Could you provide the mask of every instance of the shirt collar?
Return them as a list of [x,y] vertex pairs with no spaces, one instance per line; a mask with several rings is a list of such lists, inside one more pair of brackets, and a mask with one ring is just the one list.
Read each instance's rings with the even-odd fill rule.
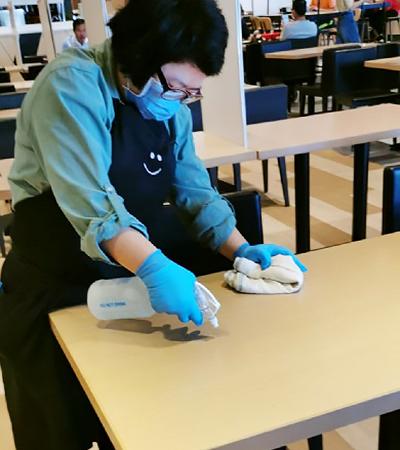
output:
[[110,93],[113,98],[120,99],[120,95],[117,87],[117,83],[114,66],[113,57],[111,46],[111,39],[107,39],[107,40],[98,46],[92,48],[88,50],[88,52],[97,64],[101,67],[103,74],[108,86]]

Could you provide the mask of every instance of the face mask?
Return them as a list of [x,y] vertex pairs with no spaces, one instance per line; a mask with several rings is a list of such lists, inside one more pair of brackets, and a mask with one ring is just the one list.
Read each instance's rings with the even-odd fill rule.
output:
[[178,110],[181,104],[180,100],[166,100],[161,97],[163,90],[161,83],[151,77],[142,90],[140,94],[136,94],[130,89],[126,88],[127,98],[135,103],[144,119],[161,121],[170,119]]

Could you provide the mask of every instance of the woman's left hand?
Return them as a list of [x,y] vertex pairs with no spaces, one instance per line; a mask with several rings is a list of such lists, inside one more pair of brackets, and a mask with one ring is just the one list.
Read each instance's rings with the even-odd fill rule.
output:
[[301,262],[290,250],[284,247],[273,244],[262,244],[250,246],[251,245],[247,243],[243,243],[234,253],[234,257],[243,257],[253,261],[260,264],[262,270],[268,268],[271,264],[271,258],[279,254],[283,255],[287,255],[291,256],[296,264],[301,270],[303,272],[307,272],[308,269]]

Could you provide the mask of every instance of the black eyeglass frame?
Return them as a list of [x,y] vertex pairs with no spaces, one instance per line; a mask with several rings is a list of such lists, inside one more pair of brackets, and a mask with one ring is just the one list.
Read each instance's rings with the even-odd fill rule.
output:
[[[163,88],[163,92],[161,95],[163,99],[170,100],[179,100],[183,103],[187,104],[195,102],[201,100],[203,96],[200,89],[197,90],[197,92],[182,88],[174,88],[169,85],[161,69],[158,69],[157,73],[159,80]],[[181,98],[177,97],[174,98],[168,97],[168,92],[171,92],[175,94],[181,94]]]

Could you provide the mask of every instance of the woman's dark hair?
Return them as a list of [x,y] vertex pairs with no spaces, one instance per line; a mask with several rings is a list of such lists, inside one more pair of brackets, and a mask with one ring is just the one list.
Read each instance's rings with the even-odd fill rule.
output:
[[73,20],[73,31],[76,31],[77,27],[83,24],[85,24],[85,20],[80,18]]
[[215,75],[219,73],[223,65],[228,36],[228,32],[224,16],[214,0],[130,0],[128,4],[118,12],[110,21],[109,25],[112,31],[112,49],[115,60],[121,72],[130,77],[134,85],[140,88],[165,64],[171,62],[188,62],[194,64],[207,76]]

